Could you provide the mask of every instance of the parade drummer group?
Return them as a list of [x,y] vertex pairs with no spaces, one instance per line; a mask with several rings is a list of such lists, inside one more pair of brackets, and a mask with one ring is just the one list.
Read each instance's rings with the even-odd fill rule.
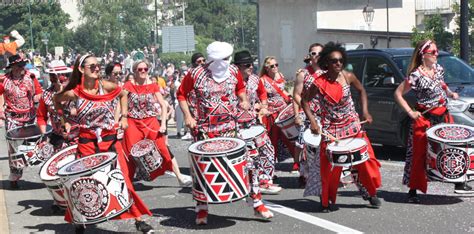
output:
[[[367,145],[368,160],[349,169],[362,196],[374,208],[381,207],[381,202],[377,195],[377,190],[382,184],[379,163],[376,158],[368,137],[362,126],[364,122],[371,123],[373,119],[368,110],[367,94],[359,80],[352,72],[344,70],[347,62],[345,49],[332,41],[324,45],[318,43],[310,44],[305,66],[297,71],[293,95],[285,90],[286,81],[279,69],[277,57],[265,57],[259,74],[254,74],[254,60],[248,51],[234,52],[231,44],[216,41],[207,46],[207,58],[199,53],[192,57],[194,67],[189,69],[177,92],[177,98],[183,112],[186,126],[193,130],[194,141],[224,137],[239,137],[238,129],[243,129],[258,125],[263,125],[270,140],[264,149],[259,151],[257,162],[253,164],[259,175],[252,178],[249,198],[252,202],[255,215],[264,219],[272,219],[273,213],[262,203],[262,193],[278,193],[282,188],[273,183],[275,162],[279,159],[276,155],[288,153],[294,158],[293,170],[300,171],[300,182],[305,188],[304,196],[320,196],[321,212],[330,212],[335,204],[343,167],[335,166],[329,161],[327,149],[330,144],[349,138],[363,139]],[[168,107],[157,83],[152,81],[148,74],[151,65],[144,59],[133,64],[133,78],[123,84],[99,77],[101,66],[93,55],[86,54],[77,58],[72,69],[60,62],[54,63],[46,70],[50,75],[51,86],[42,92],[37,79],[25,69],[25,61],[18,55],[9,56],[8,72],[3,78],[0,88],[5,103],[0,112],[6,123],[6,130],[36,123],[44,134],[48,123],[54,129],[48,140],[58,150],[68,145],[77,144],[77,159],[101,152],[115,151],[133,203],[127,212],[120,214],[116,219],[134,218],[137,230],[145,233],[153,231],[152,227],[141,219],[143,215],[153,216],[146,204],[135,191],[133,183],[136,167],[130,155],[133,145],[144,138],[154,141],[163,159],[161,170],[157,172],[158,176],[171,169],[180,177],[176,161],[167,146],[165,138],[167,111]],[[414,144],[414,142],[426,142],[426,130],[437,123],[453,121],[446,108],[447,98],[455,99],[459,96],[444,84],[443,69],[437,62],[438,51],[434,40],[425,40],[420,42],[414,50],[408,76],[395,92],[396,100],[412,119],[411,133],[408,144],[407,159],[403,183],[409,187],[408,202],[415,203],[420,202],[416,191],[427,192],[427,178],[424,166],[427,149],[426,144]],[[279,125],[274,124],[279,115],[288,105],[293,105],[294,121],[301,133],[297,139],[288,139]],[[301,136],[308,128],[312,133],[322,135],[318,150],[311,153],[303,150],[305,143]],[[196,202],[196,224],[201,225],[207,224],[208,206],[205,202]],[[22,170],[10,167],[10,185],[12,189],[18,188]],[[402,96],[411,89],[415,92],[417,106],[413,111]],[[455,192],[468,193],[473,189],[464,182],[455,184]],[[360,100],[352,100],[351,87],[360,93]],[[360,101],[362,117],[356,112],[354,101]],[[124,129],[123,139],[116,138],[118,129]],[[76,225],[76,233],[84,232],[84,225]],[[113,64],[109,70],[121,70],[120,64]],[[65,219],[71,223],[71,213],[66,209]],[[35,100],[39,100],[39,107],[35,108]]]

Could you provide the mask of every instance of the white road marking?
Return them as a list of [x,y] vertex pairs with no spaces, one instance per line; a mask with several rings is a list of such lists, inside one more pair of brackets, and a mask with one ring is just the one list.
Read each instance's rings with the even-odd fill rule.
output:
[[295,210],[290,208],[269,202],[264,202],[268,209],[291,217],[320,227],[337,233],[364,233],[359,231],[339,224],[323,219],[314,216],[301,212]]
[[397,163],[388,161],[380,160],[378,161],[383,165],[394,166],[399,167],[403,167],[406,165],[403,163]]

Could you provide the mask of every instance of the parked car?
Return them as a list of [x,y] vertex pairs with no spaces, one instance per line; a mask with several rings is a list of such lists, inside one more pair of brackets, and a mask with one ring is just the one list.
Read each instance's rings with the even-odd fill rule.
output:
[[[360,80],[364,86],[368,95],[369,111],[372,115],[374,120],[372,124],[364,126],[372,142],[386,145],[399,146],[405,146],[409,129],[410,120],[405,111],[403,111],[395,101],[394,96],[394,92],[398,85],[405,79],[407,70],[411,59],[413,48],[397,48],[395,49],[367,49],[347,51],[348,57],[348,61],[346,69],[353,72]],[[444,51],[439,51],[438,63],[442,65],[445,71],[445,81],[451,89],[459,94],[460,98],[457,100],[448,100],[448,109],[453,116],[456,123],[474,126],[474,72],[473,68],[458,58]],[[416,101],[413,92],[409,92],[405,97],[412,107]],[[359,100],[358,92],[353,91],[353,96],[355,100]],[[360,103],[355,101],[356,107],[360,114]]]

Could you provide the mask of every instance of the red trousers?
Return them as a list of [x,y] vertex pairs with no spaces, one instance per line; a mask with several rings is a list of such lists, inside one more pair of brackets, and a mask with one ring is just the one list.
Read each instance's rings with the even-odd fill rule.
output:
[[[326,149],[329,142],[322,141],[320,145],[320,159],[321,167],[320,167],[322,186],[322,205],[326,207],[329,205],[329,199],[334,205],[336,202],[337,192],[339,185],[342,167],[336,166],[334,168],[327,158]],[[379,169],[381,165],[376,158],[372,147],[370,141],[365,133],[360,133],[354,137],[364,138],[368,146],[369,159],[363,163],[354,166],[352,166],[358,170],[359,180],[362,185],[366,188],[370,196],[376,196],[376,189],[381,186],[381,175]]]
[[[125,212],[113,219],[124,219],[137,218],[143,215],[147,215],[152,216],[151,212],[135,191],[132,182],[130,175],[129,168],[130,168],[129,164],[134,164],[125,157],[123,150],[122,145],[119,141],[103,141],[98,144],[100,152],[108,152],[112,149],[111,147],[115,142],[115,148],[117,155],[117,159],[122,171],[129,192],[133,203],[128,212]],[[78,154],[77,154],[79,158],[91,155],[96,153],[96,146],[94,142],[82,143],[79,140],[78,149]],[[81,129],[79,136],[79,138],[84,138],[92,140],[96,140],[95,133],[87,129],[85,130]],[[103,129],[101,136],[103,138],[107,136],[116,134],[116,129],[108,131]],[[68,208],[65,214],[65,220],[68,222],[72,222],[72,218]]]
[[[153,140],[161,155],[163,159],[160,169],[153,172],[151,174],[152,179],[164,174],[166,170],[171,170],[172,166],[171,160],[171,156],[168,148],[166,144],[164,135],[159,132],[160,125],[158,120],[154,117],[150,117],[143,119],[138,119],[128,118],[128,128],[124,131],[123,144],[123,149],[126,154],[129,161],[133,161],[130,155],[130,152],[134,144],[141,140],[146,139]],[[136,168],[133,162],[129,164],[130,179],[132,180],[135,173]]]
[[265,126],[270,139],[275,151],[275,156],[278,155],[279,151],[278,142],[280,139],[283,142],[290,152],[292,156],[295,155],[296,151],[295,144],[289,140],[287,138],[283,133],[280,127],[279,127],[275,124],[275,120],[277,117],[278,113],[277,113],[263,117],[263,123]]
[[[413,121],[412,128],[413,128],[412,151],[412,155],[410,167],[410,177],[408,187],[411,189],[416,189],[421,191],[426,194],[427,190],[427,183],[428,181],[426,173],[427,147],[428,142],[426,132],[427,129],[431,127],[431,121],[423,116]],[[449,114],[445,116],[444,121],[447,123],[452,123],[453,121],[452,117]],[[440,109],[440,112],[441,108],[437,108],[433,110],[436,111]],[[442,109],[444,111],[447,109]],[[429,111],[432,113],[433,111]]]

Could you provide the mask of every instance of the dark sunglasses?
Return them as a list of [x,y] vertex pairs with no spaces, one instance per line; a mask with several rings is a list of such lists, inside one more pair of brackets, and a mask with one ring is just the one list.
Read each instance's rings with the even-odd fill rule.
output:
[[197,60],[196,63],[197,64],[202,64],[206,62],[206,59],[199,59],[201,60]]
[[249,68],[253,66],[253,64],[251,63],[247,63],[249,64],[239,64],[242,66],[246,68]]
[[329,62],[333,64],[337,64],[339,61],[342,65],[344,61],[344,59],[342,58],[332,58],[334,59],[329,59]]
[[94,71],[98,68],[100,71],[101,65],[99,64],[91,64],[83,66],[85,67],[89,67],[91,71]]
[[120,75],[124,74],[121,72],[114,72],[113,74],[117,76]]
[[137,71],[140,72],[148,72],[148,68],[137,68]]
[[279,65],[277,62],[276,64],[268,65],[269,68],[274,68],[279,66]]
[[314,57],[317,56],[319,56],[320,53],[318,52],[313,51],[308,54]]

